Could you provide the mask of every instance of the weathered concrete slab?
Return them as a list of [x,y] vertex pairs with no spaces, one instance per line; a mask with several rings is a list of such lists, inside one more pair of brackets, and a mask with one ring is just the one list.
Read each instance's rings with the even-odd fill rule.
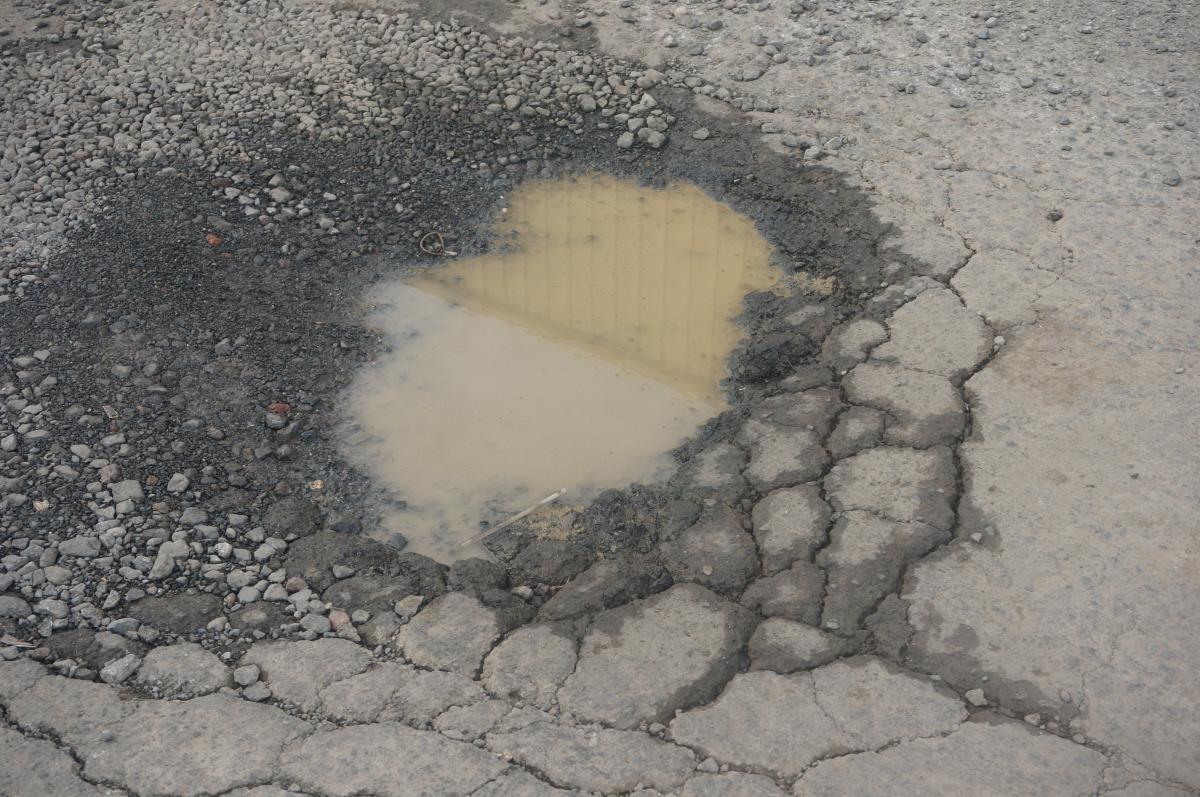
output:
[[99,735],[99,729],[108,723],[122,719],[132,711],[132,704],[120,701],[115,690],[104,684],[55,676],[46,676],[8,700],[6,706],[9,719],[23,729],[56,735],[74,744],[78,740]]
[[[961,689],[983,687],[988,696],[1021,712],[1043,712],[1070,722],[1070,729],[1123,750],[1163,774],[1200,788],[1200,667],[1200,637],[1187,631],[1200,611],[1200,594],[1195,587],[1198,564],[1192,532],[1199,486],[1191,475],[1200,439],[1192,410],[1178,398],[1198,391],[1195,369],[1177,373],[1180,347],[1190,345],[1182,328],[1163,321],[1174,302],[1158,298],[1131,299],[1100,318],[1085,301],[1101,297],[1064,282],[1055,283],[1055,314],[1017,336],[989,366],[968,383],[976,434],[961,448],[964,467],[963,534],[979,534],[983,544],[956,545],[912,568],[906,597],[913,603],[908,617],[916,630],[910,654],[921,667],[936,670]],[[1112,263],[1112,255],[1079,237],[1100,263]],[[1096,238],[1122,247],[1097,226]]]
[[542,606],[539,617],[546,620],[560,620],[615,607],[664,589],[671,585],[671,579],[665,568],[652,557],[637,555],[626,555],[598,561],[565,585]]
[[844,408],[840,391],[829,386],[814,389],[783,393],[763,399],[752,407],[750,417],[760,422],[796,427],[815,431],[821,438],[828,434],[836,417]]
[[425,671],[395,662],[382,662],[357,675],[332,683],[320,691],[320,708],[330,718],[350,722],[401,722],[423,727],[451,706],[467,706],[484,700],[486,696],[478,684],[465,676],[443,671]]
[[799,559],[810,559],[814,551],[823,544],[831,513],[828,505],[822,500],[819,489],[814,485],[802,485],[797,487],[779,489],[770,493],[756,504],[752,512],[754,535],[762,560],[762,571],[768,575],[786,569]]
[[819,757],[855,749],[853,739],[841,730],[815,700],[811,678],[807,672],[788,675],[759,671],[736,676],[717,700],[707,706],[684,713],[670,723],[671,736],[678,742],[736,768],[785,777],[794,777]]
[[364,672],[370,660],[370,652],[349,640],[325,638],[311,641],[276,641],[255,643],[242,658],[241,665],[254,664],[260,668],[261,678],[269,687],[276,698],[306,710],[318,708],[320,691],[331,683]]
[[742,608],[696,585],[682,584],[649,598],[597,615],[583,640],[577,666],[558,693],[559,707],[581,718],[620,728],[633,728],[643,722],[666,721],[676,710],[709,700],[741,665],[742,649],[753,630],[754,618]]
[[740,516],[726,505],[719,505],[704,512],[696,523],[678,534],[660,542],[660,557],[676,583],[691,582],[725,595],[737,595],[759,570],[759,558],[754,539],[743,527]]
[[734,500],[746,490],[747,482],[742,473],[748,461],[748,455],[738,447],[726,442],[721,442],[704,449],[691,460],[681,467],[675,481],[687,489],[701,495],[715,497],[721,500]]
[[503,773],[507,766],[493,755],[470,744],[451,740],[435,732],[415,730],[399,724],[381,723],[372,725],[347,727],[315,733],[286,751],[279,762],[282,778],[303,788],[333,797],[350,797],[367,793],[384,797],[464,797]]
[[680,786],[694,771],[696,763],[691,752],[641,733],[593,727],[566,727],[537,722],[515,733],[493,733],[486,738],[489,749],[535,769],[559,787],[601,792],[626,792],[640,785],[666,790]]
[[739,439],[750,449],[750,462],[742,473],[754,489],[763,494],[779,488],[805,483],[817,478],[828,464],[828,455],[822,446],[820,435],[809,429],[751,420],[744,425]]
[[73,744],[85,762],[84,774],[87,778],[116,784],[147,797],[195,797],[218,794],[237,787],[265,784],[274,778],[280,752],[311,729],[307,724],[271,706],[256,704],[220,693],[185,701],[138,701],[130,714],[107,725],[112,739],[101,738],[99,732],[77,734]]
[[887,419],[883,412],[869,407],[854,406],[849,408],[840,416],[837,424],[826,441],[826,446],[832,458],[836,461],[850,456],[862,450],[876,446],[882,438]]
[[826,575],[820,567],[808,561],[801,560],[795,562],[789,569],[757,580],[748,586],[740,600],[742,605],[768,618],[779,617],[814,625],[819,622],[826,581]]
[[77,763],[48,740],[26,738],[16,731],[0,727],[0,792],[8,797],[97,797],[117,794],[112,790],[95,786],[79,778]]
[[783,777],[794,777],[819,758],[848,751],[877,749],[899,740],[935,735],[953,730],[967,717],[966,709],[952,692],[937,689],[931,681],[902,672],[873,657],[862,657],[836,662],[812,671],[785,675],[762,671],[738,675],[713,704],[681,714],[669,725],[673,739],[731,766]]
[[564,797],[574,792],[552,786],[521,770],[513,769],[487,784],[472,794],[472,797]]
[[921,447],[954,443],[961,434],[965,425],[964,407],[958,389],[944,376],[905,368],[895,364],[870,362],[858,365],[843,379],[842,384],[849,402],[882,410],[888,415],[882,441],[888,444]]
[[872,349],[886,341],[888,337],[888,330],[877,321],[869,319],[858,319],[835,328],[826,339],[822,347],[822,359],[840,373],[848,370],[866,359]]
[[878,753],[869,752],[822,761],[798,779],[792,791],[796,797],[891,797],[898,794],[918,794],[933,797],[957,797],[965,792],[1030,797],[1052,794],[1067,797],[1087,797],[1097,792],[1106,759],[1098,752],[1048,734],[1036,732],[1014,721],[967,723],[945,738],[935,737],[908,741]]
[[887,362],[895,362],[905,367],[958,379],[966,378],[991,351],[993,335],[977,314],[967,309],[953,292],[942,287],[925,291],[895,312],[888,322],[891,339],[872,350],[871,359]]
[[785,797],[786,793],[781,789],[768,777],[731,771],[723,774],[698,774],[687,782],[680,793],[680,797]]
[[477,674],[483,659],[503,631],[495,611],[485,606],[476,597],[460,592],[454,592],[438,597],[399,631],[395,642],[406,658],[419,666],[450,671],[471,677]]
[[836,628],[855,629],[882,598],[898,589],[901,576],[907,566],[951,538],[949,532],[921,522],[896,522],[867,511],[851,510],[841,515],[830,532],[830,544],[818,554],[817,561],[829,574],[822,614],[822,624],[836,623]]
[[768,670],[783,674],[810,669],[823,665],[850,651],[851,641],[807,624],[778,617],[765,620],[759,624],[749,642],[750,670]]
[[1028,258],[1011,250],[989,249],[975,255],[968,264],[954,275],[951,284],[971,309],[980,314],[989,325],[998,330],[1021,324],[1030,324],[1037,320],[1035,305],[1043,290],[1060,278],[1054,272],[1039,268]]
[[548,709],[553,704],[558,688],[575,669],[577,659],[575,640],[548,625],[532,625],[516,630],[501,642],[486,658],[482,674],[482,682],[489,693],[513,701],[517,701]]
[[842,512],[859,509],[875,513],[899,522],[922,522],[947,531],[952,528],[954,514],[951,504],[955,491],[955,470],[949,449],[939,446],[922,450],[893,447],[885,447],[866,450],[840,462],[831,469],[824,482],[828,500],[835,510]]

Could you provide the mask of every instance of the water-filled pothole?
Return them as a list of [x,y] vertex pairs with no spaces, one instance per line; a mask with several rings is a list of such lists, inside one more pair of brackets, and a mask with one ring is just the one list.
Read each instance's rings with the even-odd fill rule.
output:
[[392,349],[374,366],[363,370],[349,394],[349,409],[358,430],[349,443],[350,454],[399,499],[381,524],[383,540],[401,533],[412,550],[446,561],[480,553],[481,548],[460,546],[482,529],[564,487],[567,501],[579,502],[604,489],[660,479],[671,472],[669,452],[725,403],[719,385],[728,355],[741,334],[734,321],[746,292],[770,288],[778,276],[769,263],[771,250],[749,220],[689,184],[653,189],[609,177],[592,176],[563,181],[529,182],[516,191],[493,231],[510,245],[497,253],[456,261],[374,290],[372,319],[390,338]]

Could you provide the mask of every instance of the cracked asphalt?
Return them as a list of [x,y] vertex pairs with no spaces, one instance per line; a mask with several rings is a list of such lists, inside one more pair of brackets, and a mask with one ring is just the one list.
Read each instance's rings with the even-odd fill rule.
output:
[[[1200,599],[1198,387],[1197,8],[1182,2],[1009,3],[979,8],[939,2],[559,2],[162,2],[6,4],[0,10],[0,258],[0,762],[0,795],[689,795],[1056,795],[1154,797],[1200,794]],[[682,465],[669,483],[611,492],[576,514],[564,539],[519,524],[484,541],[494,557],[445,565],[374,542],[360,533],[375,520],[370,478],[341,460],[334,433],[340,390],[381,344],[361,323],[358,297],[399,261],[429,264],[413,244],[432,229],[465,254],[483,250],[495,198],[518,181],[590,170],[637,179],[688,179],[755,220],[798,287],[787,297],[749,299],[746,341],[731,361],[731,407],[678,452]]]

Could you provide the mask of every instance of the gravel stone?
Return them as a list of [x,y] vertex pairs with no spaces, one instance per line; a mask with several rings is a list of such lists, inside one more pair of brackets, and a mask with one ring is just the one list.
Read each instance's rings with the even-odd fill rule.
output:
[[146,656],[137,674],[137,680],[143,684],[160,686],[169,693],[185,692],[194,695],[208,694],[229,685],[231,681],[230,671],[217,657],[197,644],[185,642],[152,649]]

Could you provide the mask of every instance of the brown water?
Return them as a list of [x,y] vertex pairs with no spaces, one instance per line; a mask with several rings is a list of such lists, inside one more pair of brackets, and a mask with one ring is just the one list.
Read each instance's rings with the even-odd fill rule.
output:
[[494,523],[563,487],[565,501],[582,502],[600,490],[669,476],[669,451],[724,405],[719,387],[727,356],[741,334],[733,321],[745,293],[774,285],[769,248],[749,220],[688,184],[657,191],[599,175],[568,181],[527,183],[514,193],[494,233],[509,240],[509,251],[453,261],[404,281],[377,286],[372,321],[391,336],[393,350],[360,374],[349,396],[357,431],[348,442],[350,454],[408,505],[387,515],[383,539],[401,532],[412,550],[446,561],[481,552],[458,544],[480,532],[482,520]]

